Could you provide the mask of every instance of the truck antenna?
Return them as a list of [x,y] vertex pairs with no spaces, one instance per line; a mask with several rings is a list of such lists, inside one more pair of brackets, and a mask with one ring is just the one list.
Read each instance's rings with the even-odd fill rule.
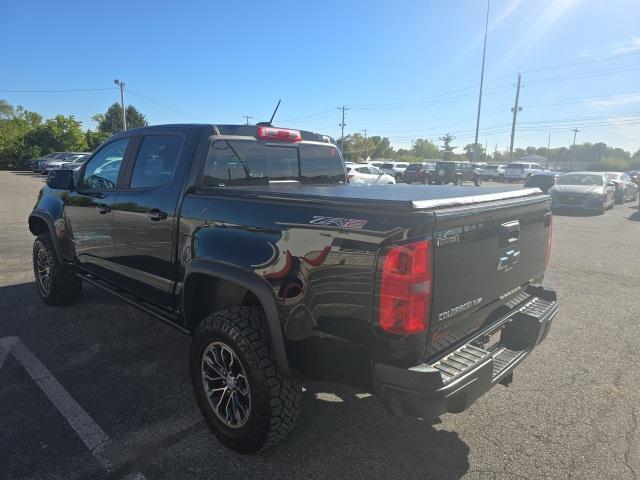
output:
[[278,109],[281,102],[281,99],[279,99],[277,104],[269,121],[269,125],[271,125]]

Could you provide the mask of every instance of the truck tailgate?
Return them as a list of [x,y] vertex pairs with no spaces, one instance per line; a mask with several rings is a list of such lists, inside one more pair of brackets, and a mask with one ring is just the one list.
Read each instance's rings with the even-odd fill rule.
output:
[[437,210],[434,234],[434,282],[430,328],[427,347],[427,356],[432,356],[445,349],[508,311],[507,303],[517,297],[528,284],[542,281],[546,260],[547,239],[550,232],[550,201],[548,196],[540,196],[521,198]]

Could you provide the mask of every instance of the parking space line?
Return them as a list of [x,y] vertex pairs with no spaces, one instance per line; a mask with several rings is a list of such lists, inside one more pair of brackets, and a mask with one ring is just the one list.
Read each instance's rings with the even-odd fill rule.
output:
[[96,452],[96,448],[110,441],[109,437],[104,431],[93,419],[73,398],[51,373],[24,344],[18,337],[5,337],[0,340],[0,368],[9,351],[16,358],[30,376],[65,419],[101,466],[107,470],[113,469],[113,463]]
[[8,353],[8,350],[0,340],[0,370],[2,367],[4,362],[7,357]]

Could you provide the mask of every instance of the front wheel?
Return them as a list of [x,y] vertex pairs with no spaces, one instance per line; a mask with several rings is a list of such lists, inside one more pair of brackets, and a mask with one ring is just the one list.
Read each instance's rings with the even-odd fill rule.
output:
[[40,296],[45,303],[51,305],[62,305],[71,303],[77,300],[81,294],[82,290],[82,280],[75,275],[75,268],[71,265],[66,265],[60,262],[56,254],[54,246],[51,238],[46,232],[38,236],[35,241],[33,247],[33,266],[36,286]]
[[480,177],[477,177],[474,181],[474,185],[476,186],[480,186],[482,183],[482,181]]
[[253,453],[269,447],[283,438],[293,429],[301,411],[302,389],[298,381],[280,375],[271,342],[267,321],[262,311],[256,308],[244,307],[235,307],[211,314],[198,325],[192,339],[190,357],[190,368],[193,387],[200,410],[209,427],[220,442],[229,448],[242,453]]

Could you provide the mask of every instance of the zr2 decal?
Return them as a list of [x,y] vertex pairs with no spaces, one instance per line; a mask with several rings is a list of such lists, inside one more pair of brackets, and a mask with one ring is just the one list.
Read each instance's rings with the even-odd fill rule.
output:
[[309,224],[331,226],[341,227],[348,228],[363,228],[367,224],[367,220],[363,219],[351,219],[335,217],[317,216],[313,216],[309,223]]

